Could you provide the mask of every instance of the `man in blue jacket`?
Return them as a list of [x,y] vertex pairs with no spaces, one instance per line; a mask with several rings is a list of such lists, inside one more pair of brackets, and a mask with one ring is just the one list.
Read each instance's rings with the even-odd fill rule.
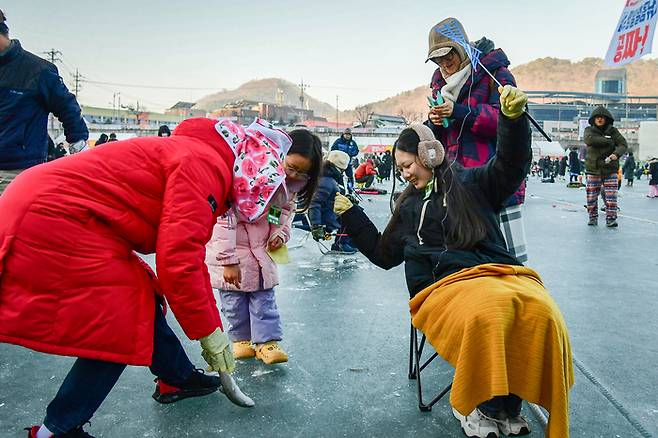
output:
[[21,171],[38,164],[46,162],[48,153],[48,135],[47,130],[48,116],[51,112],[62,122],[66,138],[72,152],[80,151],[85,147],[88,136],[88,130],[81,114],[81,110],[74,95],[70,93],[59,75],[55,65],[23,49],[17,39],[9,39],[5,15],[0,10],[0,195],[5,188]]
[[352,137],[351,130],[350,128],[346,128],[341,136],[334,143],[331,148],[331,150],[338,150],[344,152],[349,155],[349,159],[348,166],[345,172],[349,182],[348,185],[351,192],[354,185],[354,181],[353,170],[351,165],[351,159],[357,156],[359,152],[358,146]]

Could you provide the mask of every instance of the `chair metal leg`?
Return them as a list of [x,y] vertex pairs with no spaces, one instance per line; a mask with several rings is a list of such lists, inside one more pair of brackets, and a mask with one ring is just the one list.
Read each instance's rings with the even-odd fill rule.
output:
[[408,379],[416,379],[416,370],[414,361],[415,353],[415,348],[414,350],[415,342],[415,334],[416,336],[415,328],[411,324],[410,337],[409,360],[409,366]]
[[449,392],[452,386],[452,382],[447,386],[427,404],[423,402],[421,375],[422,370],[426,368],[438,355],[438,353],[434,353],[421,365],[422,352],[425,345],[426,337],[423,333],[423,335],[419,346],[418,341],[418,335],[417,330],[411,325],[410,342],[410,353],[409,376],[410,379],[416,379],[417,385],[418,406],[421,411],[426,412],[430,411],[434,405]]

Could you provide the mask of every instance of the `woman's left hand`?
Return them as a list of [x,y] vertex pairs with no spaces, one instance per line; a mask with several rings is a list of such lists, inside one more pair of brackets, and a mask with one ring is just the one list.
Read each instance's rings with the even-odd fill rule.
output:
[[282,238],[278,236],[271,240],[270,240],[268,244],[268,248],[270,251],[274,251],[282,247],[284,242]]
[[334,212],[340,216],[348,210],[353,206],[352,202],[345,196],[340,194],[336,194],[334,205]]
[[503,87],[499,87],[498,90],[500,94],[501,112],[510,119],[515,119],[521,116],[523,113],[528,100],[527,95],[522,91],[508,84]]
[[452,116],[454,109],[454,104],[450,99],[446,99],[444,103],[433,108],[433,113],[443,118],[449,118]]

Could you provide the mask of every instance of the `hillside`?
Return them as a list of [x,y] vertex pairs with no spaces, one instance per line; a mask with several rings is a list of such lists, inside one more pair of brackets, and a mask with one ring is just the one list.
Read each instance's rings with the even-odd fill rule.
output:
[[[299,97],[300,91],[299,86],[287,80],[276,78],[266,78],[268,79],[254,80],[245,83],[236,89],[230,90],[224,90],[204,97],[197,101],[195,108],[210,110],[216,109],[221,107],[227,103],[242,99],[247,100],[276,103],[278,90],[282,90],[282,101],[284,105],[299,106]],[[335,114],[335,109],[330,105],[313,98],[305,94],[306,105],[318,115],[326,117]]]
[[[586,58],[578,62],[555,58],[540,58],[529,63],[511,68],[519,86],[526,90],[541,90],[595,92],[594,84],[596,73],[603,68],[603,60],[599,58]],[[371,107],[372,111],[386,114],[403,115],[410,121],[419,121],[420,113],[422,121],[426,118],[427,106],[426,97],[429,93],[429,86],[424,85],[380,101],[365,105]],[[627,66],[628,89],[629,95],[658,95],[658,60],[639,60]],[[357,118],[354,111],[345,111],[341,118]]]
[[[526,90],[541,90],[594,92],[594,81],[596,73],[603,67],[603,60],[599,58],[586,58],[578,62],[572,62],[568,60],[547,57],[538,59],[526,64],[513,67],[512,71],[520,87]],[[251,81],[234,90],[227,90],[207,96],[197,102],[197,107],[209,110],[220,107],[229,102],[242,99],[271,102],[276,102],[277,89],[283,90],[283,104],[299,106],[299,87],[291,82],[281,79],[272,78]],[[424,120],[427,112],[426,96],[430,93],[428,85],[423,85],[382,100],[363,105],[361,112],[372,112],[395,115],[402,115],[412,122]],[[658,95],[658,60],[639,60],[627,66],[628,89],[629,95]],[[314,110],[317,115],[323,116],[331,120],[335,120],[335,107],[306,95],[309,108]],[[340,121],[358,120],[358,111],[340,111]]]

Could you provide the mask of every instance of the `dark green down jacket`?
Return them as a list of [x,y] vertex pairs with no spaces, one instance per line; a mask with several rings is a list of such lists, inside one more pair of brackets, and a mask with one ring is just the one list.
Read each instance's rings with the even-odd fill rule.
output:
[[[584,132],[584,141],[586,145],[586,158],[585,163],[586,173],[595,175],[606,176],[617,173],[619,168],[619,159],[628,152],[628,147],[625,139],[613,125],[614,119],[611,114],[605,107],[600,106],[594,109],[589,119],[589,125]],[[595,126],[594,119],[598,116],[603,116],[606,120],[606,124],[601,127]],[[617,160],[611,160],[606,164],[605,159],[613,153],[617,156]]]

